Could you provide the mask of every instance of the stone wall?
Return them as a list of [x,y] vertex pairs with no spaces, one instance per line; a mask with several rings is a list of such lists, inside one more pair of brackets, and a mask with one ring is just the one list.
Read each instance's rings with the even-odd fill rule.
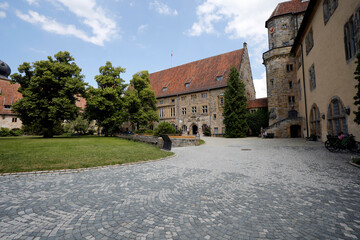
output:
[[[142,142],[154,145],[158,147],[159,148],[163,148],[163,143],[164,145],[163,139],[160,137],[141,135],[127,135],[119,134],[115,136],[117,137],[130,140],[132,140]],[[172,147],[182,147],[195,146],[199,146],[200,144],[200,138],[183,138],[179,137],[173,138],[170,135],[170,138],[172,142]]]
[[15,115],[11,115],[5,114],[7,115],[0,115],[0,128],[7,128],[11,130],[12,129],[16,128],[20,128],[22,127],[22,123],[20,119]]

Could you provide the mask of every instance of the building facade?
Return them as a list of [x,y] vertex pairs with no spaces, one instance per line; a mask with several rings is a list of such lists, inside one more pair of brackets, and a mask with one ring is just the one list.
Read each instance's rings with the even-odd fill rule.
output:
[[303,117],[302,126],[302,132],[303,136],[316,135],[320,140],[325,141],[327,135],[337,135],[342,132],[356,136],[357,140],[360,141],[360,126],[355,123],[353,111],[356,110],[353,97],[356,95],[354,72],[356,68],[356,54],[359,53],[360,45],[360,0],[323,0],[317,1],[311,0],[298,34],[292,48],[292,52],[296,60],[296,78],[299,84],[298,89],[299,95],[299,114]]
[[301,24],[309,2],[300,0],[293,0],[286,2],[280,3],[273,12],[269,19],[266,21],[265,26],[268,30],[268,38],[269,50],[263,54],[263,59],[266,70],[266,79],[267,87],[268,107],[270,112],[269,121],[269,127],[265,130],[269,133],[273,133],[277,137],[301,137],[301,119],[298,115],[299,103],[295,64],[296,62],[295,57],[291,55],[291,49]]
[[225,133],[225,127],[223,122],[224,93],[227,86],[227,77],[230,71],[231,67],[235,67],[240,73],[240,77],[246,85],[246,95],[249,101],[255,99],[255,92],[247,47],[245,42],[243,49],[204,59],[150,74],[150,83],[158,101],[157,105],[160,121],[167,121],[177,128],[182,130],[183,134],[191,134],[202,133],[206,125],[210,127],[212,134],[221,134]]
[[0,60],[0,128],[9,128],[7,129],[21,128],[22,124],[20,120],[15,113],[13,113],[11,109],[13,104],[19,99],[23,96],[17,91],[20,85],[18,84],[12,84],[8,78],[11,72],[10,68],[7,64]]

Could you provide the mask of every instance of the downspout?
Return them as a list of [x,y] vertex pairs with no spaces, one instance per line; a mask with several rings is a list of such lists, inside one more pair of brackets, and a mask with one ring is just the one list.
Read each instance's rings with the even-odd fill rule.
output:
[[304,96],[305,110],[305,117],[306,125],[307,137],[309,137],[309,133],[308,118],[307,101],[306,93],[305,76],[305,72],[304,68],[305,62],[304,64],[303,49],[303,45],[301,42],[300,47],[301,45],[301,51],[302,65],[303,81]]

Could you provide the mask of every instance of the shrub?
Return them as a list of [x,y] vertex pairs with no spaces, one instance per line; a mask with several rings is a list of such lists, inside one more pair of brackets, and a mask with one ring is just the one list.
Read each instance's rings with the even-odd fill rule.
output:
[[209,126],[205,126],[204,131],[204,135],[207,136],[211,136],[211,130]]
[[64,125],[64,128],[65,132],[72,133],[72,134],[85,135],[89,128],[89,123],[87,119],[84,119],[80,114],[76,119]]
[[10,130],[7,128],[0,128],[0,136],[3,137],[10,136]]
[[23,135],[23,130],[18,128],[13,128],[15,129],[10,130],[9,134],[12,136],[19,136]]
[[135,133],[138,134],[153,134],[153,130],[149,129],[139,129],[141,130],[136,130]]
[[164,134],[176,134],[176,130],[170,123],[166,122],[161,122],[154,131],[154,136],[160,136]]

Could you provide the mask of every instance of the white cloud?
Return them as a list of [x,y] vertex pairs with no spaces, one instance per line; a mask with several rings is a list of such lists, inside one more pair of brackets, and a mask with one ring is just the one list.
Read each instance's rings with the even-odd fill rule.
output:
[[178,15],[178,13],[176,9],[174,10],[172,10],[169,6],[164,3],[163,3],[158,0],[152,0],[154,1],[150,2],[150,7],[151,9],[155,9],[159,14],[164,15]]
[[139,26],[137,31],[139,35],[140,34],[143,34],[149,26],[148,24],[144,24]]
[[245,38],[258,42],[263,42],[266,38],[265,22],[278,3],[284,1],[282,0],[236,0],[205,0],[205,2],[198,6],[196,14],[198,19],[186,33],[191,36],[199,36],[205,33],[206,34],[216,33],[215,24],[219,22],[226,22],[226,27],[222,31],[230,37],[234,39]]
[[7,2],[0,2],[0,9],[4,9],[4,10],[8,9],[9,5]]
[[38,0],[25,0],[27,1],[29,5],[38,5]]
[[[9,6],[10,5],[6,2],[0,2],[0,9],[5,10],[7,10]],[[6,18],[7,15],[5,11],[0,11],[0,18]]]
[[96,0],[54,0],[67,8],[78,17],[80,22],[90,28],[92,32],[91,35],[80,29],[74,25],[68,25],[57,22],[56,20],[42,15],[34,11],[28,11],[27,15],[17,10],[16,15],[21,19],[30,23],[40,25],[44,30],[58,34],[65,35],[71,35],[93,44],[103,46],[105,41],[109,41],[118,36],[117,33],[117,26],[115,21],[107,16],[103,9],[96,4]]
[[262,98],[267,97],[266,77],[266,72],[263,72],[260,79],[255,79],[253,80],[255,89],[256,89],[256,98]]

